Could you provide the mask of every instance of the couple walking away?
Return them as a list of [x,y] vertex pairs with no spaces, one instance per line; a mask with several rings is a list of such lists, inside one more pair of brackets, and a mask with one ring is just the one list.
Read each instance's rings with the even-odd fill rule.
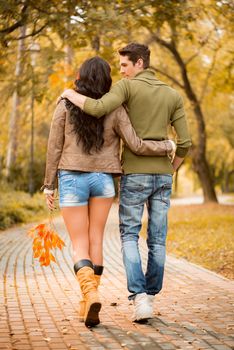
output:
[[[169,208],[172,185],[172,175],[181,164],[191,145],[182,99],[177,91],[155,78],[154,73],[149,67],[150,61],[150,50],[146,45],[131,43],[119,51],[120,69],[123,79],[112,86],[111,71],[109,64],[101,58],[96,56],[85,61],[80,68],[74,90],[68,89],[62,95],[53,115],[48,143],[45,180],[43,187],[48,207],[54,209],[54,192],[58,177],[59,203],[63,218],[71,239],[73,251],[74,270],[79,283],[82,295],[79,312],[80,319],[84,321],[86,326],[91,327],[100,323],[99,314],[101,303],[98,292],[98,288],[103,270],[103,235],[106,222],[115,194],[113,177],[120,175],[119,224],[123,258],[127,280],[127,287],[134,305],[133,321],[145,321],[153,316],[153,306],[154,296],[162,289],[165,259],[165,247],[167,232],[167,213]],[[143,272],[138,245],[139,234],[144,205],[147,204],[148,214],[147,243],[148,249],[148,259],[146,273]],[[177,135],[177,146],[168,137],[167,130],[171,124]],[[121,138],[124,144],[120,155]]]

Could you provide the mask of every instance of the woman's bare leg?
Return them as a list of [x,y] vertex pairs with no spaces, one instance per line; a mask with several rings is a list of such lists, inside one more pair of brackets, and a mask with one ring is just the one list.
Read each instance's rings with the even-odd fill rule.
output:
[[78,207],[67,207],[61,209],[64,220],[72,242],[73,250],[73,254],[74,268],[80,287],[82,299],[81,298],[80,304],[79,317],[84,321],[86,326],[94,326],[100,323],[99,316],[99,312],[101,308],[101,304],[97,290],[97,284],[94,273],[94,269],[86,262],[78,268],[79,264],[84,263],[84,259],[93,261],[90,252],[89,229],[89,210],[88,206],[80,206]]
[[114,197],[110,198],[104,198],[92,197],[89,201],[89,243],[90,251],[89,249],[90,257],[91,261],[96,265],[103,265],[103,240],[104,230],[107,219]]
[[66,226],[69,233],[72,244],[73,250],[73,260],[75,264],[78,260],[87,259],[92,260],[90,256],[89,245],[90,245],[89,238],[89,221],[88,214],[89,216],[88,207],[86,204],[86,206],[68,207],[61,208],[62,215]]

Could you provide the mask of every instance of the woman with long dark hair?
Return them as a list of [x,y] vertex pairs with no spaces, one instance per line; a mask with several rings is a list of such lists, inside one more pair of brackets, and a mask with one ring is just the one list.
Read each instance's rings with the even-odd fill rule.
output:
[[[102,250],[104,229],[109,211],[115,195],[115,190],[112,175],[121,175],[120,154],[120,137],[133,152],[139,155],[168,156],[172,151],[172,145],[170,141],[144,141],[137,137],[124,108],[121,106],[111,113],[99,119],[93,118],[67,100],[63,98],[58,104],[55,110],[51,125],[47,152],[46,171],[43,189],[46,195],[47,204],[50,209],[54,209],[54,191],[56,187],[56,180],[58,176],[59,203],[64,221],[71,239],[73,251],[74,270],[80,285],[82,296],[79,313],[80,318],[84,320],[86,326],[96,326],[99,322],[99,312],[101,308],[101,304],[98,293],[98,287],[103,269],[103,255]],[[75,83],[76,90],[89,97],[99,98],[109,91],[112,82],[110,74],[111,70],[109,64],[98,56],[84,61],[79,71],[79,76]]]

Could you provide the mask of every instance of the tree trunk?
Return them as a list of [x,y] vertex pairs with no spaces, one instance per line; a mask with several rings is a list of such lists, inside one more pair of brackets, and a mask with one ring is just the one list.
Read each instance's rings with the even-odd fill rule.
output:
[[199,149],[195,148],[192,153],[192,159],[193,167],[199,178],[200,183],[202,187],[204,198],[204,202],[217,202],[217,197],[214,188],[213,181],[210,174],[210,169],[208,164],[206,158],[203,153],[199,153]]
[[217,197],[215,192],[213,178],[211,174],[210,169],[208,162],[206,158],[206,130],[203,113],[194,93],[191,97],[191,92],[185,90],[187,95],[193,105],[194,114],[197,121],[198,133],[198,138],[197,145],[193,148],[192,155],[192,161],[194,169],[196,172],[200,181],[202,187],[204,198],[204,202],[218,202]]
[[[71,70],[73,59],[73,50],[70,45],[68,39],[68,35],[66,34],[64,39],[65,43],[68,42],[68,44],[66,44],[64,49],[65,55],[65,81],[66,83],[70,81],[71,79]],[[66,24],[66,28],[69,33],[70,31],[70,24],[69,22]],[[74,76],[73,79],[74,81]]]
[[66,45],[65,50],[66,57],[65,55],[65,61],[66,65],[70,66],[72,65],[73,57],[73,52],[72,48],[68,45]]
[[230,185],[232,175],[233,177],[234,171],[234,170],[230,171],[227,171],[226,169],[224,176],[223,192],[226,193],[232,192],[234,189],[233,184],[233,182],[231,187]]
[[65,52],[65,79],[66,83],[70,81],[71,79],[71,70],[73,58],[73,52],[72,48],[68,45],[67,44],[64,50]]
[[193,147],[192,152],[192,159],[193,167],[198,176],[200,183],[202,187],[204,198],[204,202],[218,202],[217,197],[215,192],[213,178],[211,174],[209,165],[206,158],[206,133],[203,113],[198,103],[194,107],[194,113],[197,121],[198,129],[198,140],[197,145]]
[[[15,75],[16,87],[12,99],[12,111],[10,116],[9,129],[9,138],[7,151],[6,162],[6,177],[9,178],[11,168],[15,166],[16,159],[17,155],[18,137],[18,124],[20,116],[19,109],[20,103],[20,99],[18,91],[19,89],[19,81],[22,74],[22,55],[24,48],[24,39],[20,39],[18,43],[17,57],[15,71]],[[20,36],[24,36],[26,31],[26,27],[20,27]]]
[[93,37],[91,41],[91,45],[94,50],[95,50],[96,54],[98,54],[100,50],[100,37],[101,36],[97,35]]

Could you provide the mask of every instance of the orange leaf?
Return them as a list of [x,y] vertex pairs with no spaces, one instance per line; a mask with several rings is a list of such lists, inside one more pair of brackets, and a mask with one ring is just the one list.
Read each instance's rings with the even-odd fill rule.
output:
[[56,263],[55,257],[54,257],[52,253],[50,253],[50,260]]
[[38,233],[39,237],[44,238],[45,234],[45,231],[43,230],[39,230]]
[[41,245],[42,242],[40,237],[35,237],[33,241],[33,245],[38,246],[36,245]]
[[33,257],[36,258],[38,258],[40,255],[40,253],[37,249],[34,253]]
[[37,229],[39,231],[40,230],[44,231],[45,227],[45,224],[40,224],[34,228]]
[[45,261],[45,257],[44,256],[40,256],[39,261],[41,263],[43,263]]
[[57,249],[58,247],[61,251],[62,248],[62,245],[59,241],[57,244]]
[[59,248],[61,250],[65,245],[64,241],[60,238],[56,231],[52,228],[54,227],[52,221],[50,220],[49,224],[40,224],[34,228],[33,229],[29,230],[28,234],[33,238],[33,243],[32,247],[33,251],[33,256],[34,258],[38,258],[41,266],[48,266],[51,262],[52,261],[56,263],[56,261],[55,257],[51,252],[52,248],[53,249]]
[[43,261],[43,266],[48,266],[50,264],[50,260],[51,259],[47,258]]
[[35,234],[35,230],[34,229],[30,229],[27,234],[28,234],[29,237],[33,238]]
[[48,240],[44,242],[44,246],[46,250],[47,248],[49,251],[50,247],[51,249],[52,247],[51,241]]

